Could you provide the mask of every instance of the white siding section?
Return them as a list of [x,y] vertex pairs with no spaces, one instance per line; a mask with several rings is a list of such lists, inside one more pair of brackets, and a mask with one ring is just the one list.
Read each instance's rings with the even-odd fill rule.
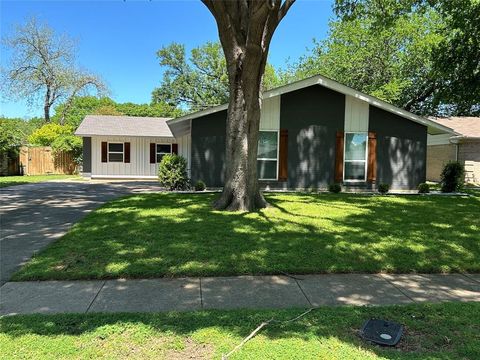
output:
[[260,130],[279,130],[280,126],[280,102],[281,96],[276,96],[271,98],[263,99],[261,115],[260,122]]
[[[92,177],[131,178],[157,178],[158,164],[150,164],[150,143],[163,143],[165,144],[178,143],[179,154],[185,157],[190,165],[190,136],[186,135],[178,140],[171,138],[143,137],[97,136],[92,136]],[[101,142],[130,142],[130,163],[109,162],[105,163],[101,162]]]
[[450,141],[449,140],[452,135],[450,134],[446,134],[432,135],[428,134],[427,137],[427,145],[445,145],[450,144]]
[[355,98],[351,96],[347,95],[345,105],[345,125],[344,132],[367,132],[369,128],[369,104],[366,102]]
[[191,160],[191,135],[187,134],[182,136],[177,139],[178,147],[178,154],[182,156],[186,159],[187,159],[187,167],[189,176],[190,176]]

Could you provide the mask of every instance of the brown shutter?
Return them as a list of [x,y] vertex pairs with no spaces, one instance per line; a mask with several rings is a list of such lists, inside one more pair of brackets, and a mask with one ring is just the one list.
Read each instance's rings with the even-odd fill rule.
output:
[[124,145],[124,162],[126,163],[130,163],[130,142],[125,142]]
[[156,162],[156,144],[154,143],[150,143],[150,164],[155,164]]
[[343,173],[344,151],[344,132],[340,131],[337,131],[336,138],[335,162],[335,182],[342,182],[343,180]]
[[368,153],[367,176],[367,181],[372,182],[376,181],[376,148],[377,144],[376,133],[374,132],[369,132],[368,135]]
[[279,155],[278,178],[279,181],[287,181],[288,177],[288,130],[284,129],[280,129],[279,150]]
[[172,153],[174,154],[178,154],[178,144],[174,143],[173,145],[172,143]]
[[108,145],[107,142],[102,142],[101,145],[101,162],[106,164],[108,155],[107,153],[107,149]]

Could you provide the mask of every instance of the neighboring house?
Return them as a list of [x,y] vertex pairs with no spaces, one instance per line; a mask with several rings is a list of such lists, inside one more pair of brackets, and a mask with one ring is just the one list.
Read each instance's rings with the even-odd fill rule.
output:
[[[324,188],[335,182],[356,188],[374,188],[381,183],[389,183],[392,189],[413,189],[426,178],[426,161],[427,135],[454,134],[452,130],[431,120],[420,117],[319,75],[265,92],[260,123],[258,166],[259,179],[264,188],[296,189],[315,189]],[[187,158],[190,175],[193,181],[202,180],[210,187],[222,187],[224,179],[227,105],[225,104],[175,119],[87,116],[75,133],[84,137],[84,172],[92,177],[133,178],[152,178],[156,176],[158,160],[164,152],[176,152]]]
[[451,127],[458,135],[441,134],[442,135],[429,135],[427,142],[427,180],[434,181],[439,181],[441,172],[445,164],[449,161],[457,160],[463,164],[465,168],[465,181],[469,183],[480,184],[480,117],[452,117],[448,118],[430,118],[443,126]]

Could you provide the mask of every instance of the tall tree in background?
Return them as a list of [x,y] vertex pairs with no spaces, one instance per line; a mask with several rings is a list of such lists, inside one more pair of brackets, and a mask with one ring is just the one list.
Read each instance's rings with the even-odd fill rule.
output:
[[431,68],[427,75],[430,80],[429,86],[419,88],[416,95],[404,106],[416,112],[443,116],[452,115],[480,115],[480,1],[476,0],[406,0],[402,1],[390,0],[336,0],[336,11],[342,21],[348,22],[355,21],[367,21],[372,24],[371,29],[373,34],[380,31],[391,29],[399,19],[414,13],[436,12],[441,20],[441,26],[435,31],[442,38],[430,51]]
[[64,101],[67,109],[73,97],[95,90],[97,93],[106,91],[105,85],[97,76],[78,67],[75,61],[75,47],[73,41],[65,36],[59,36],[46,24],[38,22],[35,18],[31,18],[25,25],[18,26],[12,35],[4,39],[5,44],[11,52],[8,68],[2,70],[2,92],[16,99],[26,99],[32,105],[41,99],[43,106],[45,122],[50,122],[50,109],[55,104]]
[[[173,43],[160,49],[157,54],[161,66],[166,68],[161,85],[152,91],[152,104],[167,103],[187,111],[197,111],[228,102],[229,96],[229,82],[225,57],[220,42],[209,42],[191,50],[190,56],[188,59],[184,44]],[[267,63],[264,80],[264,87],[269,88],[275,87],[278,81],[273,67]]]
[[226,61],[229,85],[229,102],[226,125],[226,157],[225,182],[222,194],[214,205],[216,209],[239,210],[251,211],[268,205],[259,189],[257,175],[257,156],[260,115],[262,100],[262,83],[271,39],[277,27],[289,10],[295,0],[260,0],[250,1],[244,0],[228,1],[202,0],[216,20],[219,35]]

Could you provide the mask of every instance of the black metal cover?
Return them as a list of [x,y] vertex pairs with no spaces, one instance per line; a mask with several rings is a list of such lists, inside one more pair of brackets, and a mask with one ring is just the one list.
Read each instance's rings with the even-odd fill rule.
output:
[[364,323],[360,332],[360,336],[365,340],[373,342],[382,345],[391,346],[395,346],[399,341],[403,333],[403,326],[400,324],[394,322],[377,319],[369,319]]

